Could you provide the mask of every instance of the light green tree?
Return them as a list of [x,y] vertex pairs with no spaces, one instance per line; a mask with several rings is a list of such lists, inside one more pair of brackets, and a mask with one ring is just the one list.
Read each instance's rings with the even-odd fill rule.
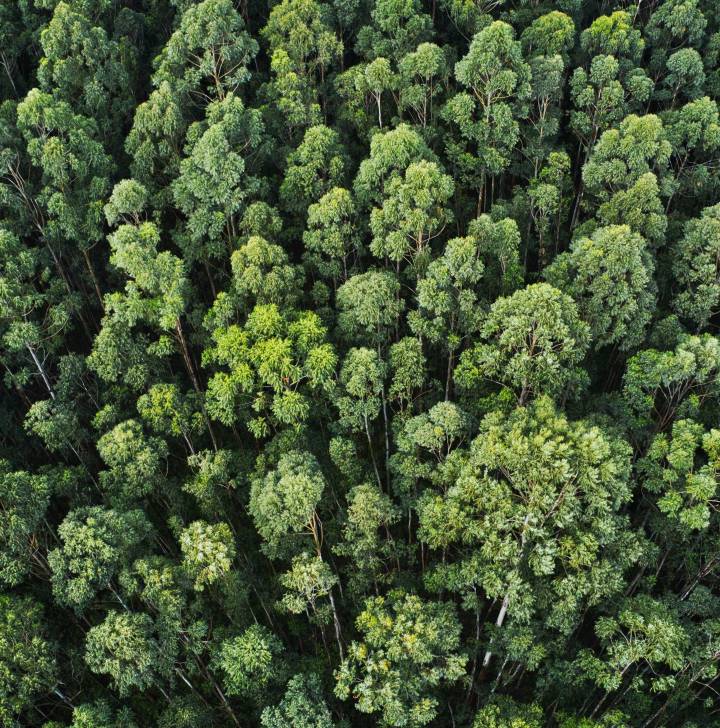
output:
[[516,292],[512,296],[498,299],[492,306],[480,332],[480,342],[462,354],[455,378],[458,385],[467,390],[478,386],[483,382],[495,382],[511,388],[516,394],[520,404],[524,404],[530,396],[543,393],[559,397],[567,386],[582,383],[583,373],[579,366],[589,345],[589,326],[580,319],[576,305],[570,297],[545,283],[529,286]]
[[348,658],[343,661],[337,673],[336,695],[343,700],[353,696],[358,710],[367,714],[380,713],[381,724],[389,726],[424,726],[437,716],[439,704],[433,693],[441,684],[454,682],[463,675],[466,659],[460,652],[460,626],[451,604],[439,602],[427,602],[415,595],[393,590],[387,597],[373,597],[366,600],[364,609],[357,618],[357,627],[364,640],[350,644]]

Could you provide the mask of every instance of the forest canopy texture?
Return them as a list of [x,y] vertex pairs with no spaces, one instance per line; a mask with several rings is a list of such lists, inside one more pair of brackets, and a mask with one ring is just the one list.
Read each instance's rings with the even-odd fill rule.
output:
[[708,728],[720,725],[720,119],[720,3],[705,0],[0,0],[0,728],[422,728]]

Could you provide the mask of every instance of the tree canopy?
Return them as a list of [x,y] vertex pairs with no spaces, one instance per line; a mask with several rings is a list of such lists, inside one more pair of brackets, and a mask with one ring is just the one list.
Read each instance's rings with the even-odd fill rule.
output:
[[715,0],[192,0],[0,0],[0,728],[716,728],[720,723],[720,6]]

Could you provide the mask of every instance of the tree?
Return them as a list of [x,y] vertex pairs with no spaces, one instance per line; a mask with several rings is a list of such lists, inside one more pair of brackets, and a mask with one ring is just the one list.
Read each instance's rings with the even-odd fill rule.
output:
[[97,445],[99,454],[109,469],[100,473],[100,485],[113,497],[125,502],[139,499],[151,494],[163,480],[163,466],[168,454],[168,449],[164,440],[156,437],[146,437],[139,422],[135,420],[128,420],[117,425],[99,439]]
[[98,279],[89,252],[102,238],[102,215],[103,199],[108,191],[113,164],[99,139],[99,129],[94,120],[76,113],[70,105],[36,89],[32,89],[17,108],[17,125],[27,145],[27,155],[40,176],[36,201],[29,198],[26,184],[15,171],[12,183],[25,204],[30,205],[35,222],[66,286],[70,288],[67,273],[59,258],[61,249],[67,247],[74,253],[80,253],[99,301],[101,297]]
[[282,0],[271,11],[262,33],[269,46],[272,76],[267,92],[270,100],[275,103],[280,114],[278,124],[285,127],[288,140],[292,141],[298,131],[320,123],[321,109],[326,109],[325,88],[332,64],[342,56],[344,46],[333,31],[330,20],[330,8],[327,4],[313,0]]
[[283,699],[275,706],[269,706],[264,709],[261,718],[262,728],[285,728],[289,726],[293,726],[308,728],[331,728],[334,724],[329,710],[323,698],[322,687],[316,673],[298,673],[289,680]]
[[402,111],[408,111],[413,119],[424,129],[433,126],[440,107],[439,101],[448,84],[450,73],[449,55],[448,50],[433,43],[426,42],[418,45],[417,49],[404,55],[397,66],[402,81],[399,97],[399,106]]
[[383,126],[382,100],[384,93],[389,93],[396,97],[395,92],[399,84],[398,79],[393,72],[389,59],[379,56],[364,67],[364,73],[356,78],[356,89],[368,94],[374,100],[377,110],[378,125],[381,130]]
[[188,302],[189,285],[183,260],[168,251],[158,251],[160,232],[154,223],[144,222],[138,226],[127,224],[121,226],[109,238],[112,253],[110,262],[128,276],[124,295],[120,293],[111,294],[106,301],[106,309],[109,319],[118,316],[131,326],[140,320],[160,331],[176,338],[193,384],[199,390],[199,384],[188,350],[181,319]]
[[406,124],[400,124],[396,128],[374,135],[371,140],[369,157],[363,160],[359,168],[353,184],[353,191],[358,205],[363,208],[381,204],[385,196],[385,187],[398,176],[402,176],[411,163],[423,161],[436,162],[436,158],[419,133]]
[[24,246],[14,234],[6,230],[0,230],[0,324],[2,333],[3,355],[6,382],[10,386],[22,387],[28,384],[32,375],[39,376],[46,394],[53,398],[55,394],[50,372],[46,363],[49,355],[57,353],[61,345],[63,332],[72,325],[72,317],[78,300],[67,296],[61,283],[52,277],[40,250]]
[[120,709],[117,713],[104,701],[96,701],[98,702],[80,705],[73,709],[71,728],[136,728],[137,725],[133,719],[131,711],[125,708]]
[[497,382],[514,390],[521,405],[533,394],[545,393],[555,396],[563,394],[565,388],[582,382],[582,371],[576,366],[583,360],[589,341],[589,327],[579,317],[575,303],[570,297],[547,284],[534,284],[518,291],[511,296],[499,299],[493,304],[480,332],[481,342],[462,354],[456,374],[456,384],[465,389],[476,387],[483,381]]
[[156,87],[161,88],[166,83],[183,106],[190,104],[205,106],[211,100],[222,101],[229,93],[237,93],[250,76],[248,67],[258,52],[258,42],[244,30],[244,23],[231,0],[206,0],[195,4],[190,4],[182,14],[179,26],[163,48],[158,69],[153,79]]
[[602,133],[615,126],[631,111],[635,112],[640,110],[640,106],[648,101],[653,88],[653,83],[640,68],[632,71],[620,78],[620,62],[614,55],[598,54],[593,56],[588,70],[581,67],[575,69],[570,79],[570,91],[574,108],[570,113],[570,125],[585,151],[583,165],[587,160],[590,153]]
[[351,193],[344,188],[334,187],[308,208],[307,230],[303,233],[303,242],[306,250],[305,260],[310,269],[317,272],[322,279],[332,280],[334,289],[347,280],[354,269],[361,251],[361,241],[356,220],[356,209]]
[[449,399],[452,374],[457,351],[462,348],[464,341],[479,330],[481,317],[477,291],[484,272],[477,237],[470,236],[463,238],[453,238],[447,242],[443,255],[429,264],[425,276],[418,281],[417,288],[418,310],[408,313],[408,321],[414,333],[426,337],[433,345],[441,344],[448,357],[445,397]]
[[[375,350],[365,348],[352,348],[346,355],[340,373],[341,396],[337,400],[341,426],[351,432],[365,432],[370,454],[378,484],[381,488],[381,478],[373,448],[372,423],[379,415],[383,406],[386,407],[384,381],[387,368]],[[386,448],[386,455],[389,455],[389,443]]]
[[120,603],[125,604],[113,586],[112,581],[122,567],[130,561],[140,545],[150,535],[151,526],[141,510],[117,511],[97,506],[89,506],[72,510],[57,529],[61,545],[48,553],[48,562],[52,572],[53,593],[58,603],[72,608],[78,613],[82,613],[89,605],[100,590],[109,589]]
[[[319,596],[328,596],[332,613],[337,644],[341,659],[343,654],[340,620],[332,592],[337,579],[323,560],[324,527],[317,510],[326,485],[324,476],[315,457],[310,452],[290,451],[280,457],[276,469],[267,473],[264,478],[256,478],[251,485],[249,509],[257,530],[266,542],[270,555],[298,552],[298,537],[305,538],[310,535],[317,559],[302,556],[294,561],[292,570],[280,580],[291,592],[283,603],[291,611],[298,611],[302,600],[314,607],[313,601]],[[295,537],[292,541],[286,537]]]
[[[251,235],[246,242],[233,252],[230,259],[232,272],[231,288],[227,296],[241,312],[250,310],[253,304],[275,304],[282,306],[295,303],[303,280],[301,271],[291,263],[286,252],[281,246],[271,242],[259,235]],[[215,307],[222,309],[228,304],[221,293],[216,299]]]
[[596,347],[616,344],[621,350],[633,349],[641,344],[655,307],[655,294],[653,282],[654,265],[645,240],[626,225],[597,228],[590,238],[577,238],[572,242],[571,252],[560,255],[545,273],[546,280],[572,296],[578,305],[579,314],[590,326],[590,333]]
[[672,147],[665,137],[662,122],[659,117],[652,115],[640,117],[633,114],[626,117],[617,129],[612,129],[603,133],[582,171],[582,176],[586,191],[601,204],[612,200],[614,195],[632,186],[643,174],[652,173],[657,177],[660,194],[669,194],[667,170]]
[[[204,428],[202,416],[197,407],[193,397],[182,392],[176,384],[168,383],[159,383],[150,387],[146,394],[141,395],[137,401],[137,410],[143,420],[155,433],[168,436],[183,438],[191,454],[196,453],[192,441],[192,436]],[[165,441],[153,437],[151,441],[156,449],[155,455],[162,454],[166,447]]]
[[219,327],[213,331],[213,345],[204,352],[203,363],[229,367],[229,371],[218,371],[209,380],[207,398],[208,413],[225,424],[233,425],[243,413],[243,419],[254,436],[260,438],[281,427],[299,427],[309,419],[311,397],[330,389],[336,362],[335,350],[326,340],[326,330],[316,313],[292,311],[281,312],[275,304],[255,306],[243,327],[234,324]]
[[636,419],[635,426],[642,428],[652,423],[655,431],[665,431],[676,417],[691,417],[697,415],[706,400],[714,400],[718,395],[716,378],[720,362],[720,347],[716,339],[709,335],[695,336],[682,335],[673,351],[646,349],[635,354],[628,362],[623,381],[623,396]]
[[2,460],[0,464],[0,550],[0,581],[7,586],[16,586],[24,580],[33,566],[33,560],[44,571],[45,565],[35,546],[36,532],[43,520],[50,502],[53,480],[49,475],[40,473],[36,474],[25,471],[13,471],[9,462]]
[[[608,200],[599,206],[596,214],[598,221],[604,225],[627,225],[633,232],[647,239],[652,247],[659,248],[664,244],[668,222],[660,197],[660,191],[657,177],[651,172],[644,174],[625,190],[618,191]],[[583,229],[592,232],[594,221],[583,224]]]
[[319,547],[321,540],[321,524],[316,510],[325,487],[324,477],[317,461],[311,453],[295,451],[284,454],[278,462],[276,470],[270,471],[265,477],[253,480],[250,497],[250,511],[257,530],[272,548],[278,548],[286,535],[303,536],[310,535],[314,544]]
[[0,58],[3,99],[18,98],[25,91],[28,85],[28,69],[25,70],[25,60],[32,51],[43,19],[37,8],[25,1],[15,3],[3,3],[0,7],[0,41],[4,50]]
[[253,625],[237,636],[223,640],[218,646],[212,662],[213,668],[222,674],[227,694],[255,700],[261,699],[265,692],[279,677],[280,665],[278,664],[283,646],[279,639],[266,628],[260,625]]
[[574,45],[575,35],[575,26],[571,17],[563,12],[555,10],[537,17],[523,32],[520,40],[526,57],[560,55],[565,57]]
[[405,304],[400,298],[400,284],[391,272],[373,270],[350,277],[337,291],[338,326],[344,337],[351,341],[366,338],[378,347],[386,341],[390,329],[395,326]]
[[580,43],[584,51],[590,56],[601,54],[614,56],[634,63],[639,61],[645,45],[641,32],[633,26],[633,19],[629,13],[622,10],[618,10],[609,15],[598,16],[581,34]]
[[481,709],[475,716],[473,728],[541,728],[543,719],[543,710],[537,705],[526,705],[517,703],[510,698],[503,697],[495,700]]
[[4,727],[11,728],[20,724],[21,719],[41,696],[52,691],[57,682],[57,668],[54,645],[47,639],[47,626],[44,622],[41,606],[29,597],[21,597],[11,594],[1,594],[0,599],[0,722]]
[[530,59],[531,85],[529,112],[529,124],[524,128],[523,153],[528,161],[528,174],[537,179],[541,163],[550,155],[559,128],[561,116],[560,107],[560,91],[563,86],[563,79],[565,71],[565,62],[561,55],[556,54],[551,56],[535,56]]
[[646,27],[646,34],[652,49],[649,64],[650,68],[657,73],[661,70],[664,62],[667,58],[669,51],[687,43],[692,46],[699,46],[702,41],[707,22],[696,0],[683,1],[675,0],[666,0],[657,7],[648,20]]
[[324,125],[318,125],[309,128],[305,133],[302,143],[287,157],[287,169],[278,193],[285,207],[296,214],[301,214],[312,204],[317,202],[334,188],[341,186],[345,176],[345,170],[347,163],[345,151],[339,140],[337,132]]
[[500,296],[508,296],[520,287],[523,281],[523,273],[520,258],[520,246],[521,238],[516,221],[508,217],[497,220],[488,215],[481,215],[469,223],[468,232],[476,241],[484,267],[483,282],[484,299],[491,302]]
[[670,56],[667,61],[667,74],[663,80],[663,84],[666,88],[665,93],[671,97],[670,104],[670,110],[674,107],[678,97],[684,97],[689,100],[693,100],[702,96],[706,80],[701,57],[695,49],[686,48],[677,51]]
[[408,165],[403,180],[396,176],[385,185],[385,197],[381,207],[371,210],[370,225],[374,237],[369,248],[377,258],[388,259],[394,263],[399,275],[401,261],[407,263],[420,274],[427,265],[432,241],[441,235],[445,227],[452,219],[452,213],[445,207],[455,191],[452,178],[442,173],[441,169],[433,162],[422,161]]
[[282,609],[294,614],[308,613],[308,607],[315,618],[322,623],[327,621],[325,611],[319,601],[329,597],[333,588],[339,581],[330,568],[321,558],[303,552],[292,560],[291,569],[280,576],[280,583],[285,588],[285,593],[279,603]]
[[160,662],[160,649],[157,641],[153,634],[153,624],[151,618],[144,613],[116,612],[109,612],[103,621],[89,630],[86,640],[85,660],[90,670],[96,673],[109,675],[117,689],[120,696],[128,695],[133,689],[143,691],[154,686],[157,679],[157,666]]
[[360,28],[355,49],[370,60],[383,56],[398,61],[407,53],[416,49],[419,44],[430,39],[432,35],[432,19],[422,9],[421,3],[417,0],[379,0],[375,4],[371,14],[373,25]]
[[[569,182],[570,158],[563,152],[549,152],[546,162],[530,182],[528,190],[528,202],[529,214],[537,239],[538,267],[544,268],[549,258],[549,247],[553,237],[555,253],[557,253],[562,235],[562,228],[569,211],[569,201],[570,186]],[[525,259],[527,261],[530,243],[530,228],[528,225]]]
[[226,523],[210,524],[203,521],[194,521],[180,534],[180,545],[183,556],[183,564],[190,577],[194,579],[194,587],[196,591],[203,591],[206,586],[211,586],[225,577],[230,570],[236,553],[235,545],[230,527]]
[[[620,604],[616,615],[599,618],[595,626],[596,633],[601,642],[605,660],[587,651],[582,651],[577,659],[580,675],[593,682],[606,693],[597,703],[591,715],[594,716],[610,694],[623,686],[630,676],[637,672],[639,665],[645,664],[655,676],[662,668],[679,669],[683,664],[683,658],[687,645],[687,635],[673,613],[668,607],[646,595],[626,600]],[[649,690],[660,691],[664,689],[663,678],[660,674],[657,679],[649,677]],[[642,685],[642,679],[635,682],[636,689]],[[629,687],[632,691],[632,682]]]
[[478,213],[488,208],[486,182],[489,177],[494,185],[494,178],[506,170],[510,162],[510,156],[519,139],[518,119],[525,115],[525,105],[530,95],[530,69],[523,59],[520,43],[515,40],[512,27],[501,21],[496,21],[482,29],[473,39],[468,53],[455,67],[456,80],[468,90],[458,93],[449,100],[444,111],[444,118],[459,130],[459,136],[448,140],[447,153],[460,173],[464,186],[477,189]]
[[426,602],[414,595],[394,590],[386,597],[373,597],[366,600],[364,609],[357,618],[357,627],[365,640],[350,645],[348,658],[342,663],[337,673],[336,695],[343,700],[354,695],[357,709],[363,713],[380,713],[383,724],[390,726],[421,726],[430,723],[438,712],[438,700],[432,694],[441,683],[452,683],[462,676],[466,658],[458,652],[460,641],[460,626],[451,604],[438,602]]
[[720,431],[713,429],[706,433],[701,424],[689,419],[682,419],[674,422],[670,433],[659,433],[653,439],[645,457],[638,461],[637,467],[646,491],[657,497],[657,507],[666,522],[664,527],[671,523],[671,529],[680,531],[680,538],[688,538],[688,532],[707,529],[710,525],[713,506],[718,486],[718,460],[720,441]]
[[[543,614],[542,627],[569,637],[587,606],[619,594],[624,587],[623,573],[641,556],[641,545],[620,510],[630,497],[630,449],[624,441],[585,421],[569,422],[546,396],[506,414],[499,411],[486,415],[455,482],[443,496],[429,490],[419,503],[420,536],[432,549],[460,548],[461,558],[438,561],[432,584],[470,595],[477,587],[493,603],[494,627],[490,632],[482,663],[487,668],[500,640],[505,658],[531,666],[539,664],[547,641],[532,635],[535,610]],[[502,629],[507,617],[519,628],[504,639]],[[529,625],[524,635],[522,625]]]
[[[396,555],[398,548],[391,538],[389,529],[399,518],[399,512],[390,497],[384,494],[380,488],[370,483],[362,483],[351,490],[348,494],[347,518],[343,528],[343,541],[334,547],[335,552],[351,559],[353,567],[349,580],[359,594],[371,583],[383,582],[390,578],[391,558]],[[379,534],[381,529],[385,531],[384,535]]]
[[411,337],[404,337],[389,347],[389,359],[391,379],[388,390],[388,397],[395,405],[401,414],[408,411],[412,411],[418,395],[427,379],[427,362],[423,353],[422,344],[418,339]]
[[466,439],[470,430],[470,419],[465,411],[452,402],[444,401],[434,405],[427,411],[408,419],[398,437],[398,452],[393,455],[391,464],[397,475],[395,483],[396,490],[407,499],[409,495],[412,505],[417,497],[418,485],[431,483],[436,486],[447,487],[448,478],[452,479],[456,475],[453,460],[450,456]]
[[50,21],[40,33],[40,42],[44,55],[43,61],[38,70],[38,79],[43,90],[72,105],[76,112],[98,121],[104,136],[110,141],[131,114],[137,51],[127,37],[109,38],[104,28],[78,3],[59,2],[55,7]]
[[163,190],[167,185],[179,172],[182,146],[187,123],[184,117],[182,100],[167,80],[158,84],[146,101],[136,107],[132,128],[128,134],[125,143],[125,149],[132,158],[131,172],[135,178],[152,192],[158,193],[158,201],[169,201],[169,195]]
[[705,199],[709,204],[715,201],[706,197],[706,193],[716,189],[717,177],[711,163],[720,144],[720,123],[716,102],[706,97],[688,103],[676,110],[667,113],[664,118],[667,139],[672,145],[671,163],[675,177],[675,187],[666,205],[666,212],[670,210],[675,195],[679,195],[686,200],[690,197],[696,200],[699,209]]
[[673,303],[675,310],[682,316],[693,322],[699,330],[705,328],[720,303],[720,271],[718,267],[720,248],[720,204],[703,209],[700,217],[687,221],[684,226],[684,236],[674,245],[673,256],[673,273],[680,289]]
[[259,182],[249,172],[247,160],[258,153],[263,133],[263,125],[260,113],[254,109],[246,109],[239,98],[230,93],[220,101],[211,103],[207,107],[205,121],[192,124],[187,132],[186,158],[181,161],[179,175],[172,185],[174,202],[186,218],[185,230],[177,238],[187,264],[202,263],[207,267],[210,261],[220,259],[232,249],[238,234],[240,216],[248,199],[258,192]]

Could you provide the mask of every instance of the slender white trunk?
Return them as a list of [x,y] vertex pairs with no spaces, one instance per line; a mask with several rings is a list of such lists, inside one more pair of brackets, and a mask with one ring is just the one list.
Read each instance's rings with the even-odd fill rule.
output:
[[25,344],[35,364],[37,369],[41,376],[49,394],[51,399],[55,400],[55,394],[53,390],[48,377],[33,347],[28,343]]

